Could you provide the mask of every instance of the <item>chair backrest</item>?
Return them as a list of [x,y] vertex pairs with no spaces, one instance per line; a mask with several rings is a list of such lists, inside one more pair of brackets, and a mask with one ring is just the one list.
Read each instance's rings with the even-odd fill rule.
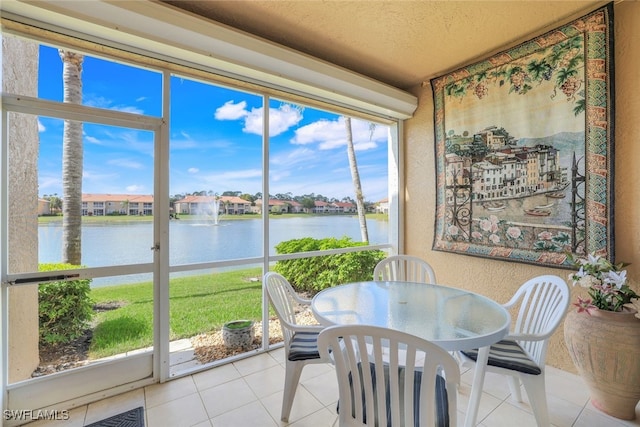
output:
[[457,390],[460,380],[459,364],[448,352],[435,344],[413,335],[391,329],[365,325],[340,325],[326,328],[318,336],[318,346],[321,357],[333,358],[338,381],[339,397],[338,407],[340,426],[429,426],[450,424],[456,427],[457,413]]
[[380,261],[374,268],[374,280],[401,281],[422,282],[432,284],[436,284],[436,280],[435,273],[431,266],[425,261],[417,257],[406,255],[394,255],[386,258]]
[[[554,275],[543,275],[531,279],[524,283],[504,306],[512,312],[517,311],[511,331],[510,336],[514,339],[528,352],[530,356],[540,367],[544,367],[549,339],[560,324],[569,307],[570,299],[570,289],[563,279]],[[524,335],[530,335],[522,339],[517,338]]]
[[295,306],[299,299],[293,288],[285,277],[275,272],[269,272],[264,275],[263,285],[266,290],[268,298],[275,311],[280,323],[286,348],[288,349],[291,339],[294,333],[290,327],[296,325]]

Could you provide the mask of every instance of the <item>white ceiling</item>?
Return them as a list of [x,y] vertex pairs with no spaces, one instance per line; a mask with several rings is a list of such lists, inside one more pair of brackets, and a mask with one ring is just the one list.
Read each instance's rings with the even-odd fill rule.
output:
[[271,0],[267,1],[181,0],[167,0],[171,5],[258,36],[402,89],[407,89],[442,74],[525,40],[605,4],[601,1],[543,1],[404,1],[400,0],[368,1]]

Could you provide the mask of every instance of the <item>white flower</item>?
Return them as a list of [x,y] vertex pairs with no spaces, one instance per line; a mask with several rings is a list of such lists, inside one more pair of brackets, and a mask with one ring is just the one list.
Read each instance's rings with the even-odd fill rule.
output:
[[596,255],[588,254],[588,258],[586,259],[580,259],[579,262],[583,265],[596,265],[598,264],[600,259],[600,255]]
[[590,288],[601,284],[601,281],[594,277],[595,276],[587,275],[582,276],[577,282],[580,286],[586,288]]
[[617,289],[621,289],[624,284],[626,280],[626,270],[624,270],[619,272],[611,271],[603,273],[603,279],[604,283],[612,284],[616,286]]
[[[627,271],[621,269],[627,264],[623,263],[615,264],[603,257],[593,254],[589,254],[584,258],[570,258],[574,266],[579,269],[568,277],[574,284],[582,287],[587,288],[590,297],[589,304],[598,309],[608,311],[621,311],[624,305],[628,304],[633,301],[640,298],[627,284]],[[577,306],[584,311],[584,301],[579,301]]]
[[576,277],[581,278],[583,277],[588,274],[586,272],[585,274],[584,267],[581,266],[579,270],[575,274]]

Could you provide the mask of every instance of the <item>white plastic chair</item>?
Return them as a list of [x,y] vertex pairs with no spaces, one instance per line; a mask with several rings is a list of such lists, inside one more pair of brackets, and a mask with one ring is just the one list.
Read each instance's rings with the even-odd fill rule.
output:
[[269,300],[275,311],[280,322],[284,343],[286,361],[284,393],[281,414],[281,421],[288,421],[293,401],[302,370],[307,364],[318,363],[328,363],[329,359],[320,357],[317,346],[317,337],[323,326],[305,325],[296,324],[295,310],[296,304],[309,305],[311,300],[300,298],[285,277],[275,272],[270,272],[265,274],[263,283]]
[[457,388],[460,382],[460,372],[458,363],[449,353],[437,345],[416,336],[388,328],[364,325],[341,325],[328,327],[319,334],[318,345],[321,355],[334,359],[339,392],[338,409],[339,426],[403,426],[407,427],[428,426],[457,426]]
[[432,284],[436,284],[435,272],[427,262],[420,258],[407,255],[390,256],[380,261],[374,268],[374,280],[395,281],[399,281],[422,282]]
[[[490,347],[486,371],[507,375],[512,398],[518,402],[522,402],[522,395],[520,389],[520,382],[524,384],[538,427],[549,426],[549,420],[545,384],[545,363],[549,340],[559,325],[567,311],[570,301],[570,290],[565,281],[558,276],[544,275],[532,279],[523,284],[511,299],[503,306],[513,313],[518,313],[508,337]],[[474,365],[477,357],[478,350],[460,352],[463,366]]]

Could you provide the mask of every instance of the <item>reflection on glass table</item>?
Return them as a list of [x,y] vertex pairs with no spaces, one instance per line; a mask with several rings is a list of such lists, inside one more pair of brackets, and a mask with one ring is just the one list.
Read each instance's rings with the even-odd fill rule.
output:
[[323,290],[312,299],[312,310],[318,321],[324,325],[364,324],[391,328],[412,334],[433,342],[450,351],[465,350],[479,348],[478,362],[473,382],[465,426],[474,426],[484,380],[484,368],[487,362],[489,346],[505,337],[509,331],[510,323],[509,313],[498,303],[484,296],[467,291],[446,286],[420,283],[391,281],[372,281],[345,284]]

